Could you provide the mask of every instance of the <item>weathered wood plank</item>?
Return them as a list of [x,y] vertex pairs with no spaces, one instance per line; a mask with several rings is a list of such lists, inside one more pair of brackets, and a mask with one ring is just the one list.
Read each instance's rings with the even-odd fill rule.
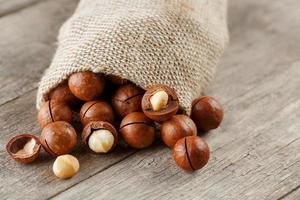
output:
[[[217,78],[209,92],[225,102],[226,116],[223,126],[213,134],[207,135],[207,139],[213,151],[213,156],[208,166],[201,172],[194,174],[187,174],[176,168],[171,158],[169,150],[162,146],[140,152],[128,160],[120,161],[133,153],[120,150],[112,155],[101,157],[85,154],[79,147],[75,153],[82,165],[80,173],[75,177],[67,181],[58,181],[51,173],[51,159],[43,154],[40,162],[27,166],[20,166],[9,159],[4,149],[7,139],[18,132],[38,132],[34,116],[34,108],[35,90],[0,107],[0,124],[3,137],[0,144],[0,163],[5,163],[0,174],[0,192],[3,198],[37,198],[42,199],[53,196],[74,185],[77,186],[55,197],[58,198],[71,197],[92,198],[135,197],[156,199],[178,197],[181,193],[190,194],[189,198],[199,199],[200,195],[207,199],[233,199],[239,197],[251,199],[265,195],[266,199],[275,199],[281,197],[288,199],[295,199],[300,196],[298,190],[293,191],[299,183],[299,141],[295,136],[295,130],[300,130],[293,122],[299,118],[294,110],[299,110],[299,94],[296,87],[300,82],[294,79],[299,75],[298,66],[289,64],[299,58],[299,38],[297,34],[300,26],[290,23],[297,10],[291,8],[299,4],[295,1],[288,1],[284,4],[277,1],[272,1],[273,8],[269,1],[256,1],[246,2],[232,1],[231,7],[231,19],[243,19],[239,21],[231,20],[232,44],[220,66]],[[286,8],[290,8],[289,17],[279,17],[283,12]],[[119,161],[118,165],[110,167]],[[278,23],[272,25],[273,20]],[[283,98],[287,99],[284,105]],[[13,114],[18,110],[18,115]],[[291,33],[290,29],[296,30]]]
[[[36,4],[11,15],[4,16],[0,18],[0,28],[1,26],[0,36],[0,105],[17,97],[37,87],[38,82],[43,72],[49,64],[56,47],[55,43],[57,34],[60,26],[67,17],[71,15],[78,1],[74,0],[51,1],[47,0]],[[0,7],[4,4],[11,5],[14,1],[6,0],[1,2]]]
[[41,157],[38,161],[29,165],[21,165],[10,159],[5,149],[5,146],[9,138],[19,133],[32,133],[38,135],[40,131],[35,118],[35,100],[36,90],[34,90],[17,99],[5,104],[0,107],[0,131],[1,135],[0,146],[0,160],[1,166],[0,181],[0,189],[1,199],[45,199],[74,185],[107,168],[115,163],[121,161],[131,154],[135,151],[128,150],[126,151],[120,147],[112,154],[100,156],[87,153],[81,145],[75,150],[74,154],[79,160],[81,164],[80,173],[70,180],[64,181],[58,180],[52,173],[52,166],[54,159],[49,156],[44,152],[42,152]]
[[38,134],[39,129],[35,121],[35,98],[37,83],[42,73],[49,63],[55,48],[54,43],[58,29],[67,16],[70,15],[75,6],[77,1],[71,1],[65,0],[60,2],[52,1],[47,1],[8,16],[0,18],[0,26],[5,28],[0,34],[0,38],[6,38],[0,41],[0,48],[7,50],[0,52],[0,80],[1,84],[0,91],[3,95],[0,96],[0,104],[5,104],[0,107],[0,122],[1,126],[0,130],[2,137],[0,141],[0,161],[3,165],[0,176],[1,181],[0,186],[0,190],[1,198],[38,199],[43,199],[53,195],[87,178],[132,154],[135,151],[122,151],[120,147],[113,155],[102,156],[99,160],[98,156],[88,154],[79,147],[75,154],[83,164],[81,166],[81,171],[87,173],[82,173],[71,181],[60,181],[52,175],[51,167],[53,160],[44,153],[41,157],[40,162],[27,166],[19,165],[10,159],[5,150],[5,144],[11,137],[18,133],[28,132]]
[[300,196],[300,186],[297,187],[285,194],[280,198],[277,200],[298,200]]
[[[297,189],[300,184],[300,153],[299,125],[295,124],[299,117],[299,109],[300,63],[292,63],[299,60],[300,50],[297,45],[300,41],[300,36],[296,33],[300,31],[299,21],[297,21],[299,3],[295,0],[286,2],[285,1],[251,1],[247,2],[231,1],[230,8],[231,45],[226,54],[219,68],[217,79],[210,88],[208,93],[218,97],[225,103],[225,120],[221,128],[206,136],[213,151],[210,163],[202,172],[191,174],[187,174],[176,168],[171,158],[170,151],[163,147],[140,152],[60,194],[53,199],[78,198],[91,199],[101,198],[116,199],[120,198],[133,199],[264,199],[276,199],[282,197],[288,199],[299,199],[299,193]],[[110,174],[115,174],[114,178],[110,178]],[[288,16],[285,10],[289,10]]]
[[[294,111],[300,109],[300,94],[299,90],[300,80],[300,63],[287,68],[285,72],[274,77],[242,97],[228,103],[224,106],[228,112],[222,128],[207,136],[207,140],[212,150],[212,157],[208,166],[198,173],[188,174],[177,168],[171,158],[170,150],[163,147],[137,153],[133,156],[123,161],[58,195],[53,199],[95,199],[99,197],[106,199],[118,199],[122,198],[131,199],[172,199],[176,198],[185,199],[230,199],[275,199],[294,188],[300,185],[300,137],[298,133],[300,125],[295,123],[300,117],[300,113]],[[221,139],[222,145],[218,144]],[[111,179],[111,174],[115,175]]]
[[30,6],[42,0],[0,0],[0,17],[5,15],[19,10],[28,6]]
[[[300,50],[299,46],[300,42],[300,22],[298,19],[300,8],[299,1],[295,0],[289,0],[284,2],[279,0],[272,1],[268,0],[255,0],[249,1],[229,0],[229,12],[230,44],[218,68],[216,79],[209,88],[208,93],[216,95],[224,102],[229,101],[251,90],[255,89],[256,85],[253,83],[262,84],[267,78],[272,78],[274,74],[285,71],[285,66],[299,60]],[[221,90],[220,94],[214,94]]]

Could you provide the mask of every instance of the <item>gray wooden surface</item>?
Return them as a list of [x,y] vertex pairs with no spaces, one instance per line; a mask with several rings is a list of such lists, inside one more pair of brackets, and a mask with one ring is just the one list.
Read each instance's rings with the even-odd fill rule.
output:
[[25,166],[17,164],[9,158],[4,148],[8,139],[18,133],[29,132],[39,135],[40,130],[35,121],[35,98],[38,82],[43,72],[47,67],[55,50],[56,36],[60,26],[72,13],[78,1],[74,0],[44,0],[40,1],[30,0],[0,0],[0,137],[0,199],[172,199],[276,199],[300,199],[300,18],[300,2],[296,0],[255,0],[249,1],[229,0],[229,23],[231,42],[219,65],[216,78],[206,93],[216,97],[223,103],[225,110],[225,118],[221,127],[205,136],[212,150],[210,162],[204,169],[194,173],[186,173],[177,168],[171,157],[171,151],[159,143],[152,148],[140,151],[119,148],[112,154],[101,156],[88,154],[79,146],[74,153],[81,163],[81,171],[70,180],[60,181],[53,176],[51,169],[53,160],[43,152],[39,161]]

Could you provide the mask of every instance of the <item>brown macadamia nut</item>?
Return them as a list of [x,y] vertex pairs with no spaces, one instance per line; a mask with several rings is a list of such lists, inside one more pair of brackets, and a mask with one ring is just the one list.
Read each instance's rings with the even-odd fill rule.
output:
[[129,83],[129,81],[125,79],[118,77],[120,76],[112,75],[108,75],[107,78],[110,82],[116,85],[123,85]]
[[95,100],[97,101],[90,101],[85,103],[82,107],[80,111],[80,119],[81,123],[85,126],[87,124],[92,121],[106,121],[112,124],[114,124],[114,113],[112,108],[107,102],[99,100]]
[[183,169],[188,171],[192,171],[200,169],[206,165],[209,159],[210,153],[209,148],[206,142],[201,138],[197,136],[187,136],[177,141],[173,149],[173,157],[177,164],[177,165]]
[[140,149],[148,147],[154,142],[155,138],[155,125],[153,121],[144,115],[144,113],[140,112],[134,112],[129,114],[123,119],[121,123],[119,132],[120,132],[125,142],[130,146],[134,148]]
[[72,111],[68,105],[64,103],[51,100],[49,100],[44,103],[40,109],[37,114],[37,120],[41,128],[45,127],[48,124],[57,121],[65,121],[69,123],[73,122],[72,121]]
[[67,83],[64,83],[59,85],[50,91],[49,96],[49,100],[50,98],[53,102],[54,101],[62,103],[65,103],[71,106],[77,106],[75,105],[79,104],[80,100],[74,96],[71,92]]
[[120,118],[122,118],[129,114],[133,112],[141,111],[141,103],[142,97],[144,93],[144,90],[133,84],[127,84],[118,88],[112,98],[112,104],[114,109]]
[[197,129],[195,124],[192,119],[185,115],[174,115],[168,120],[163,122],[161,128],[161,137],[163,141],[168,147],[172,148],[178,140],[184,137],[188,136],[197,135]]
[[146,116],[155,121],[164,121],[176,114],[179,108],[179,101],[176,92],[171,88],[165,85],[159,84],[148,88],[142,99],[142,109]]
[[100,96],[103,92],[105,87],[105,79],[103,75],[92,73],[94,72],[85,71],[87,72],[80,72],[72,74],[69,78],[68,83],[70,89],[74,96],[84,101],[90,101],[95,99]]
[[40,141],[44,149],[50,154],[54,156],[56,156],[70,153],[75,147],[77,143],[77,135],[75,129],[69,123],[62,121],[58,121],[49,124],[43,128],[40,138]]
[[207,96],[203,96],[194,100],[192,106],[191,117],[195,123],[198,129],[204,131],[208,131],[214,129],[215,129],[219,126],[222,121],[223,117],[224,114],[223,109],[220,103],[211,97]]

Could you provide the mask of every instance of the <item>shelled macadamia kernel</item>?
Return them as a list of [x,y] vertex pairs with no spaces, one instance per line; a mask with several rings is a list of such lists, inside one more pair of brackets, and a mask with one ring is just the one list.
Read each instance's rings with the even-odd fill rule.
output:
[[53,167],[52,167],[54,175],[61,179],[66,179],[70,178],[76,174],[79,170],[80,166],[78,159],[72,155],[66,154],[67,155],[62,155],[57,157],[53,164]]

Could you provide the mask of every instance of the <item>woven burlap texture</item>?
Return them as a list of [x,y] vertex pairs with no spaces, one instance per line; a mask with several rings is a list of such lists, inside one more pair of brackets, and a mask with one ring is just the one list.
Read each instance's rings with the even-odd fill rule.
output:
[[61,27],[58,38],[58,47],[50,66],[45,72],[39,85],[37,96],[37,109],[47,99],[48,92],[69,77],[72,73],[89,70],[96,73],[113,74],[132,81],[143,88],[159,83],[166,84],[175,89],[179,97],[180,104],[186,111],[190,112],[192,100],[200,95],[202,91],[215,74],[217,62],[222,54],[228,40],[228,35],[226,19],[227,4],[225,0],[97,0],[81,0],[75,12]]

